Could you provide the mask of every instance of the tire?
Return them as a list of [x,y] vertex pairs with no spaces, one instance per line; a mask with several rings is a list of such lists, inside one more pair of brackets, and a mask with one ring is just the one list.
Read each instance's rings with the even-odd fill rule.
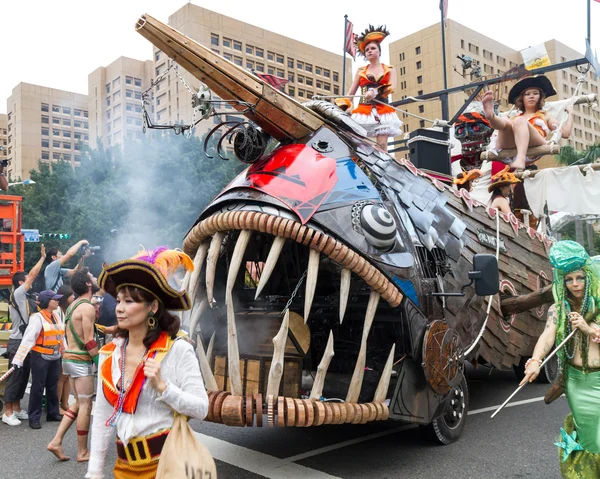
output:
[[525,365],[526,361],[531,358],[528,356],[526,357],[522,357],[518,365],[514,366],[513,367],[514,372],[516,377],[519,382],[525,377]]
[[541,383],[553,383],[559,375],[559,371],[558,358],[555,354],[545,365],[537,379]]
[[443,414],[437,418],[430,424],[423,427],[431,440],[438,444],[447,445],[457,440],[460,436],[465,426],[469,407],[469,398],[467,382],[464,375],[460,384],[449,393],[445,409]]

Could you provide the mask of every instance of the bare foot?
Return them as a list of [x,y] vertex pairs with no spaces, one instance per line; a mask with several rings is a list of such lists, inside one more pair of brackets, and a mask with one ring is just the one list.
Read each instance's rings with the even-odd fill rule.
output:
[[524,170],[526,166],[526,160],[527,159],[523,158],[516,157],[512,163],[510,165],[511,169],[514,170],[518,171],[520,170]]
[[494,108],[494,99],[493,92],[487,91],[484,95],[482,99],[482,104],[485,116],[488,120],[493,117],[495,113]]
[[52,452],[60,461],[69,461],[70,457],[66,456],[64,453],[62,446],[59,446],[55,445],[51,442],[47,447],[48,451]]
[[84,453],[85,454],[79,454],[78,452],[77,461],[78,462],[85,462],[89,461],[90,455],[90,454],[89,450]]

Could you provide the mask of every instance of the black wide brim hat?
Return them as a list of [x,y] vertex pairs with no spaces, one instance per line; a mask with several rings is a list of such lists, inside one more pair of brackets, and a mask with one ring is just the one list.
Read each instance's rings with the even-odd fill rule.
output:
[[522,92],[530,88],[539,88],[544,94],[545,98],[553,96],[557,93],[549,79],[543,75],[536,75],[538,76],[528,77],[515,84],[510,90],[508,99],[509,103],[514,104]]
[[188,310],[191,306],[191,301],[186,291],[177,291],[169,285],[164,275],[152,264],[146,261],[134,259],[129,259],[116,262],[103,269],[98,278],[98,285],[108,293],[116,297],[120,289],[127,286],[138,288],[150,294],[163,303],[166,309],[171,310]]

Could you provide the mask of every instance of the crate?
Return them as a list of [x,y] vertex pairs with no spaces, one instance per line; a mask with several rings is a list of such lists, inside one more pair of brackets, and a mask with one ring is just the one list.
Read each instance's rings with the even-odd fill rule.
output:
[[[255,395],[259,393],[265,394],[267,389],[268,379],[271,363],[271,357],[261,356],[246,356],[240,355],[240,373],[242,381],[243,395],[245,396],[249,394]],[[299,398],[302,378],[302,359],[297,357],[284,357],[284,368],[280,388],[279,395],[294,398]],[[227,357],[225,353],[216,353],[214,358],[213,369],[216,382],[219,389],[230,391],[230,382],[228,374]]]

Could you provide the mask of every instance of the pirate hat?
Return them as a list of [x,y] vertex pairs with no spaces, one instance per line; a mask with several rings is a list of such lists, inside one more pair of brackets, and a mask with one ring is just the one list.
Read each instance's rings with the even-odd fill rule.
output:
[[468,171],[462,172],[460,173],[454,178],[453,183],[457,185],[462,185],[466,183],[474,180],[482,176],[481,170],[477,169],[473,169]]
[[188,272],[194,269],[193,263],[189,256],[178,250],[170,250],[165,247],[160,247],[150,251],[144,250],[140,252],[133,258],[116,262],[104,268],[98,278],[98,285],[114,297],[122,287],[128,286],[138,288],[149,293],[164,304],[165,308],[171,310],[188,310],[191,306],[190,299],[186,291],[178,291],[168,284],[168,278],[182,265]]
[[543,93],[545,98],[555,95],[557,93],[549,79],[543,75],[536,75],[538,76],[528,77],[516,83],[511,89],[509,93],[509,103],[514,104],[522,92],[530,88],[539,88]]
[[372,42],[380,43],[391,33],[386,29],[385,25],[381,25],[377,27],[372,26],[374,25],[369,25],[369,27],[362,33],[356,37],[356,43],[357,47],[363,56],[365,55],[365,51],[366,45]]
[[520,179],[516,178],[514,174],[509,172],[504,172],[492,178],[492,183],[488,187],[488,192],[492,192],[494,190],[503,186],[513,184],[520,183],[521,181]]

